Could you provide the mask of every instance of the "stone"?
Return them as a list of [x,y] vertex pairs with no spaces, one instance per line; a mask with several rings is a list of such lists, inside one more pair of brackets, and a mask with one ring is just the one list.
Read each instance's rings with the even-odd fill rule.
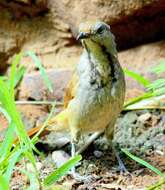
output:
[[146,113],[144,114],[143,114],[138,117],[138,121],[142,122],[143,124],[152,117],[152,114],[150,113]]
[[[20,92],[18,98],[21,99],[48,100],[46,99],[53,100],[57,100],[61,101],[63,98],[63,94],[67,84],[71,77],[73,70],[67,68],[65,69],[58,68],[53,68],[54,66],[53,60],[50,60],[49,65],[50,69],[46,72],[52,82],[54,91],[52,95],[48,90],[47,90],[39,71],[28,74],[26,74],[24,78],[20,87]],[[142,45],[138,47],[123,51],[118,53],[119,60],[123,68],[126,68],[130,70],[140,74],[150,81],[157,79],[159,77],[163,77],[163,75],[157,75],[152,72],[152,68],[156,67],[160,61],[165,60],[165,53],[164,55],[165,47],[165,41],[161,41],[159,42],[153,43],[145,45]],[[126,85],[127,87],[126,100],[144,94],[145,88],[137,82],[137,81],[126,75]],[[77,57],[75,60],[79,61],[79,53],[70,56]],[[74,60],[70,67],[74,68],[75,63]],[[30,61],[30,59],[25,58],[25,61],[23,58],[23,62]],[[65,56],[65,61],[69,60]],[[64,63],[64,67],[68,67]],[[143,66],[146,69],[142,69]]]
[[[35,170],[32,164],[33,163],[27,163],[26,166],[28,172],[35,172]],[[37,171],[40,171],[42,167],[43,166],[41,162],[36,162],[36,167]]]
[[51,133],[47,135],[40,139],[39,142],[43,144],[44,147],[47,151],[56,149],[60,149],[61,148],[70,142],[70,135],[67,133],[61,132],[63,133],[57,132],[51,131],[53,132],[49,132]]
[[101,151],[96,150],[92,153],[97,157],[95,158],[100,158],[103,154],[103,152]]
[[20,90],[19,94],[18,99],[25,100],[34,100],[39,101],[44,100],[61,101],[63,100],[63,96],[68,82],[71,77],[72,73],[70,71],[66,70],[62,70],[58,69],[60,70],[51,70],[47,71],[47,74],[49,79],[52,84],[53,89],[53,93],[49,92],[49,91],[44,83],[43,79],[40,73],[38,72],[33,73],[35,74],[28,74],[24,77],[22,82],[20,86]]
[[70,159],[70,156],[65,152],[61,150],[56,150],[58,151],[54,151],[52,154],[52,158],[54,162],[55,163],[57,168],[58,168],[64,164],[64,163]]
[[[78,26],[80,23],[88,20],[99,19],[104,21],[111,25],[111,30],[115,35],[119,50],[126,49],[147,42],[162,39],[165,31],[164,20],[165,0],[144,0],[146,1],[138,0],[121,0],[117,1],[95,0],[90,1],[86,0],[80,2],[73,0],[63,0],[59,2],[58,0],[39,0],[35,1],[25,0],[19,0],[9,1],[5,0],[0,2],[0,21],[1,29],[0,33],[2,40],[0,42],[0,48],[5,50],[0,51],[1,55],[0,64],[0,71],[5,73],[10,60],[14,54],[22,50],[24,51],[31,50],[37,53],[41,58],[45,67],[48,68],[59,68],[63,67],[72,68],[77,62],[82,49],[77,45],[80,43],[75,40],[78,30]],[[27,66],[29,71],[33,71],[37,68],[26,58],[24,64]],[[7,44],[8,48],[4,48]],[[7,49],[11,50],[9,53]]]

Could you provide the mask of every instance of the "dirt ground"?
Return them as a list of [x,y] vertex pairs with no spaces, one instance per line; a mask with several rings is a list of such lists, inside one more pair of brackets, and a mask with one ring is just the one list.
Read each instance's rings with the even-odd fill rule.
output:
[[[53,185],[50,189],[71,190],[143,190],[160,180],[159,176],[148,169],[132,160],[122,153],[121,152],[121,157],[124,162],[129,174],[121,175],[118,168],[118,164],[110,146],[105,140],[104,136],[100,136],[94,143],[90,145],[86,151],[82,153],[83,158],[76,168],[78,173],[83,176],[90,176],[90,180],[86,180],[85,182],[78,182],[69,175],[62,178],[57,184]],[[123,112],[117,122],[114,140],[121,147],[128,148],[133,153],[157,168],[162,172],[165,172],[165,155],[164,157],[165,149],[165,115],[163,111],[157,110],[144,110],[142,111],[137,111]],[[70,146],[69,141],[66,135],[56,136],[50,134],[47,136],[43,136],[37,146],[40,151],[44,152],[46,158],[42,159],[36,155],[37,160],[37,167],[40,173],[41,181],[59,165],[68,159],[70,154]],[[11,187],[12,190],[23,189],[24,185],[28,183],[28,179],[17,171],[15,171],[12,178]],[[31,171],[31,167],[25,160],[25,163],[19,163],[17,167],[26,167],[27,170]],[[41,111],[37,113],[37,111],[33,109],[35,116],[42,113],[43,118],[46,112]],[[164,190],[165,189],[165,185],[159,189]],[[28,119],[23,118],[26,124]]]

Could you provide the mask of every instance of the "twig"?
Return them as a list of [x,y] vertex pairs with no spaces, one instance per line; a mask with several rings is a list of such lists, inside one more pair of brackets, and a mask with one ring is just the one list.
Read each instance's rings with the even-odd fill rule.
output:
[[92,134],[84,145],[84,146],[81,147],[76,153],[76,154],[80,154],[86,150],[92,142],[98,138],[100,136],[102,136],[100,135],[104,133],[102,132],[97,132],[93,134]]
[[[28,104],[35,105],[50,105],[54,104],[55,101],[28,101],[24,100],[26,101],[22,100],[23,101],[19,100],[21,101],[15,101],[16,105],[30,105]],[[58,101],[56,102],[56,106],[61,106],[64,104],[62,102]],[[1,105],[2,105],[1,101],[0,104]]]

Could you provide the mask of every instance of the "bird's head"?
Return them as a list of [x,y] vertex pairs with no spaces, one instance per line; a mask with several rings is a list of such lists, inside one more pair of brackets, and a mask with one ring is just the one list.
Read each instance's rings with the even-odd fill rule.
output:
[[101,21],[97,21],[93,22],[88,22],[80,24],[79,29],[79,33],[77,37],[78,40],[81,40],[82,44],[89,48],[93,48],[97,46],[103,46],[111,51],[112,50],[114,49],[116,52],[116,47],[113,34],[112,34],[110,30],[110,26],[105,23]]

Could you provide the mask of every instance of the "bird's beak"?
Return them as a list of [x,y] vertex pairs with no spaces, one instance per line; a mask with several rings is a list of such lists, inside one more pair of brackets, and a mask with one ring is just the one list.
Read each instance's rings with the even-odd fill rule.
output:
[[85,32],[80,32],[77,37],[76,39],[79,40],[89,38],[90,34]]

